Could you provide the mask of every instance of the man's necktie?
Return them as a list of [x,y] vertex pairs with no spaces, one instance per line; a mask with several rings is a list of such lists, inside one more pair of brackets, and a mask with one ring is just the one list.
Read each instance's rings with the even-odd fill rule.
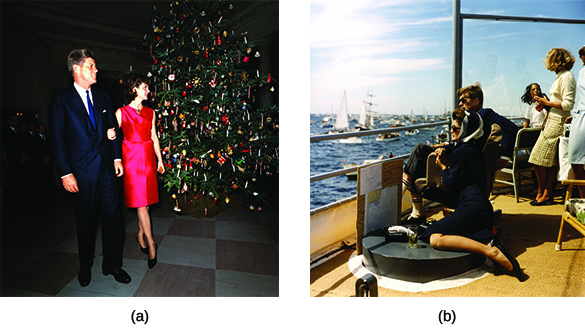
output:
[[95,122],[94,115],[93,106],[91,102],[91,100],[89,96],[89,90],[86,90],[87,98],[88,110],[91,121],[95,129]]

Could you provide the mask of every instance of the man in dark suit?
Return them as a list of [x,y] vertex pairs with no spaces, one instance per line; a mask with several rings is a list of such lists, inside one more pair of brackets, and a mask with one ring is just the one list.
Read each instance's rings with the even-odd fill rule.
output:
[[81,286],[87,286],[91,280],[91,269],[94,257],[97,215],[101,211],[102,221],[103,265],[102,272],[105,276],[112,274],[119,283],[130,283],[131,277],[121,268],[124,234],[125,229],[118,195],[117,178],[125,174],[121,159],[121,141],[117,139],[110,141],[107,137],[107,128],[118,128],[114,112],[111,107],[111,100],[106,92],[91,87],[96,81],[97,69],[93,53],[86,49],[72,50],[67,59],[68,67],[74,78],[74,85],[54,92],[51,99],[50,112],[52,123],[51,147],[57,171],[66,190],[74,194],[80,266],[78,278]]

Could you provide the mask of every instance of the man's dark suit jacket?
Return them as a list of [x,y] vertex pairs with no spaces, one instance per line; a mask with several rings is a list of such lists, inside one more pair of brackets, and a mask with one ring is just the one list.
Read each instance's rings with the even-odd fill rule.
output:
[[502,136],[501,145],[501,154],[510,158],[513,158],[513,152],[518,129],[517,125],[508,119],[500,115],[491,109],[489,108],[482,108],[477,113],[481,116],[483,121],[484,133],[479,141],[479,145],[484,145],[490,134],[492,124],[498,124],[500,127]]
[[54,92],[51,100],[50,115],[52,122],[51,146],[58,175],[62,177],[72,173],[79,183],[93,184],[97,181],[102,164],[115,176],[114,159],[121,159],[121,148],[120,137],[113,141],[107,140],[107,129],[115,127],[118,135],[117,123],[114,112],[111,107],[111,100],[106,92],[98,89],[92,88],[94,115],[96,123],[96,129],[92,124],[84,104],[80,96],[73,85]]

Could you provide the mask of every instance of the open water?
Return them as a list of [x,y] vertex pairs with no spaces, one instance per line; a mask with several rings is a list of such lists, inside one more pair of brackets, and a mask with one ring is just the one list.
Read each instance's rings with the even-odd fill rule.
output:
[[[344,161],[348,164],[362,164],[363,160],[375,159],[382,155],[387,158],[391,152],[395,156],[409,154],[417,143],[433,142],[433,136],[446,129],[446,126],[439,126],[432,130],[421,130],[415,135],[406,135],[404,130],[400,132],[400,137],[382,141],[376,141],[376,135],[359,137],[364,141],[360,144],[347,144],[339,143],[339,140],[329,140],[310,143],[310,168],[311,176],[342,169]],[[357,190],[357,181],[348,179],[345,175],[335,177],[315,182],[310,184],[310,210],[315,209],[356,194]],[[311,114],[312,125],[310,129],[311,135],[318,135],[326,133],[327,129],[321,128],[323,116]],[[375,120],[375,129],[390,128],[390,124],[382,124]],[[354,126],[357,122],[350,122],[350,127]]]

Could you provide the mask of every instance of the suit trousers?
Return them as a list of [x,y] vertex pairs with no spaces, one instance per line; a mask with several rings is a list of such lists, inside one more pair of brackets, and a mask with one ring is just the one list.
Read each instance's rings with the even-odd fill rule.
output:
[[[426,178],[427,163],[427,159],[429,155],[435,151],[435,148],[426,144],[421,143],[417,143],[413,149],[404,167],[404,172],[414,178],[414,182],[415,181],[420,178]],[[415,184],[411,184],[408,189],[412,192],[418,193]]]
[[95,252],[96,232],[99,216],[101,213],[102,227],[103,266],[109,268],[113,267],[120,268],[122,265],[122,258],[125,229],[120,201],[118,194],[118,178],[102,166],[99,178],[95,184],[80,184],[78,180],[79,193],[75,193],[75,208],[80,265],[81,269],[90,269],[93,264]]

